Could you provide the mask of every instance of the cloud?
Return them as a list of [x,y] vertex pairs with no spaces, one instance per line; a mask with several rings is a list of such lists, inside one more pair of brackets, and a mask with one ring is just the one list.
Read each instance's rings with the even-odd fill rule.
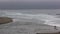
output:
[[0,0],[1,3],[1,1],[4,2],[11,2],[9,1],[17,2],[21,1],[24,2],[22,1],[26,2],[29,1],[27,2],[31,2],[42,1],[48,1],[59,2],[60,0]]
[[1,10],[3,8],[8,8],[6,9],[10,8],[11,10],[11,8],[15,9],[24,8],[60,8],[60,0],[0,0],[0,6]]

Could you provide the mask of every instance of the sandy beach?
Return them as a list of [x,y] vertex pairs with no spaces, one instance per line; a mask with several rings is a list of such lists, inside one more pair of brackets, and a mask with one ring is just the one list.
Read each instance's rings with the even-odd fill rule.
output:
[[14,22],[16,23],[12,23],[0,25],[0,34],[30,34],[43,33],[56,33],[60,31],[60,28],[58,27],[57,26],[58,30],[55,30],[53,26],[46,25],[42,24],[37,24],[30,22],[29,21],[27,25],[27,22]]

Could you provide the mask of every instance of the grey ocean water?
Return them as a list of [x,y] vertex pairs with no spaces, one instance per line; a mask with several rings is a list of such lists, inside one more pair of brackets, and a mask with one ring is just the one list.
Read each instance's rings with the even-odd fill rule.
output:
[[[60,14],[60,9],[20,9],[20,10],[0,10],[0,17],[4,16],[5,17],[7,16],[7,17],[10,17],[13,18],[13,22],[8,24],[3,24],[3,25],[0,25],[0,34],[33,34],[38,31],[37,30],[39,31],[40,30],[40,32],[50,32],[54,30],[52,26],[55,26],[55,25],[57,26],[60,27],[60,15],[56,15],[56,14]],[[52,25],[49,27],[49,25]],[[50,31],[48,31],[49,29]],[[51,28],[50,28],[51,27]],[[45,30],[45,31],[44,30]]]

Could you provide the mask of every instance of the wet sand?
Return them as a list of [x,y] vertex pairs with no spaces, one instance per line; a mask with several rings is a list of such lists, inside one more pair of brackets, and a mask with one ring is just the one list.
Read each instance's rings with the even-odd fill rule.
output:
[[60,31],[60,28],[58,27],[57,26],[58,30],[55,30],[53,26],[46,25],[42,24],[38,24],[30,22],[15,22],[13,23],[12,23],[0,25],[0,34],[30,34],[43,33],[56,33]]

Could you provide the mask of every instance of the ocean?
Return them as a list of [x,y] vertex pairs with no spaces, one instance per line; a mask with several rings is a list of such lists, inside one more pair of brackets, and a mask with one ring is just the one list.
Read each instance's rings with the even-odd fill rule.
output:
[[[5,33],[5,34],[9,34],[7,33],[8,31],[10,34],[23,34],[22,31],[25,32],[24,34],[26,33],[27,34],[27,32],[25,31],[24,30],[28,29],[29,32],[32,32],[32,30],[34,30],[35,27],[38,28],[42,26],[45,26],[44,28],[47,26],[47,28],[51,28],[47,26],[47,25],[50,25],[50,26],[57,26],[57,27],[60,27],[60,15],[56,15],[56,14],[60,14],[60,9],[20,9],[20,10],[0,10],[0,17],[10,17],[13,18],[13,22],[8,24],[3,24],[3,25],[0,25],[0,27],[1,29],[0,29],[0,33],[3,34]],[[19,31],[19,28],[21,28],[21,30],[22,30],[21,32],[16,33],[16,31]],[[45,24],[45,25],[41,25],[41,24]],[[40,25],[39,27],[38,25]],[[7,32],[4,31],[7,31]],[[24,26],[24,25],[26,25]],[[30,30],[30,29],[32,29]],[[27,26],[26,26],[27,25]],[[45,25],[46,25],[46,26]],[[22,26],[23,26],[23,27]],[[17,28],[17,29],[16,29]],[[25,29],[24,28],[25,28]],[[41,28],[42,29],[42,28]],[[23,29],[24,29],[24,30]],[[2,32],[1,32],[2,31]],[[3,33],[2,33],[3,32]]]

